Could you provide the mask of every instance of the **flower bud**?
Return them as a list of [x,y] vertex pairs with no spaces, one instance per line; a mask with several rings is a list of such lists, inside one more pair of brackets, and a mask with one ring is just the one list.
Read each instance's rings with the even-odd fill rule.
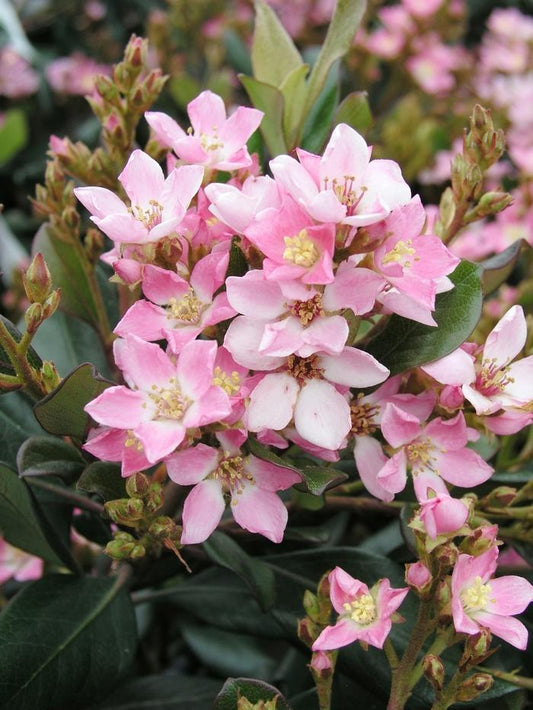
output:
[[43,309],[42,305],[39,303],[32,303],[25,312],[24,316],[27,332],[31,334],[35,333],[38,328],[44,320]]
[[112,520],[117,523],[135,527],[135,523],[144,517],[145,511],[143,500],[136,498],[131,499],[119,499],[106,502],[104,506],[107,513]]
[[322,628],[316,624],[308,618],[303,619],[298,621],[298,631],[297,629],[298,636],[307,646],[311,647],[314,642],[319,635]]
[[468,666],[478,665],[484,661],[491,653],[490,648],[492,641],[492,635],[489,628],[481,627],[479,633],[467,637],[463,654],[459,664],[461,668]]
[[482,194],[475,211],[477,220],[484,217],[495,214],[501,211],[511,204],[513,200],[512,196],[508,193],[499,191],[495,191]]
[[483,507],[500,508],[505,508],[513,503],[517,494],[517,489],[507,486],[499,486],[491,491],[488,495],[484,497],[482,501]]
[[121,532],[119,533],[115,533],[114,539],[108,543],[104,549],[104,553],[116,560],[125,559],[129,559],[132,551],[136,545],[136,540],[130,534]]
[[125,49],[124,59],[126,63],[133,67],[142,67],[146,61],[147,45],[148,46],[147,40],[143,40],[143,38],[132,35]]
[[304,594],[303,603],[306,612],[310,619],[316,622],[320,622],[320,609],[317,597],[310,590],[306,590]]
[[80,220],[79,212],[73,207],[66,207],[62,215],[63,220],[68,228],[74,230],[78,228]]
[[452,542],[439,546],[436,550],[436,556],[439,562],[442,567],[452,567],[455,563],[457,559],[458,555],[458,551],[457,546]]
[[114,105],[120,102],[120,94],[113,80],[109,77],[98,73],[94,78],[94,86],[99,95],[108,102]]
[[43,305],[43,319],[50,318],[57,309],[59,305],[61,296],[61,289],[56,289],[48,296]]
[[149,479],[145,474],[138,472],[127,479],[126,486],[126,492],[130,498],[144,498],[148,494],[150,485]]
[[433,654],[428,654],[423,659],[422,664],[424,676],[429,681],[436,692],[440,692],[442,690],[444,681],[445,673],[444,665],[440,658]]
[[328,679],[333,675],[334,669],[334,664],[332,661],[332,656],[331,652],[317,651],[313,653],[311,663],[309,664],[309,668],[314,679],[317,684]]
[[162,485],[158,483],[151,484],[147,493],[145,497],[145,501],[146,509],[150,512],[154,512],[162,506],[164,497],[163,498],[163,494]]
[[462,683],[458,690],[455,699],[460,702],[467,702],[475,699],[480,695],[488,690],[492,687],[494,680],[491,675],[484,673],[475,673]]
[[170,517],[166,516],[159,516],[153,521],[148,530],[149,534],[158,539],[170,538],[171,539],[176,538],[178,527]]
[[47,392],[50,392],[58,386],[61,380],[61,378],[58,372],[54,363],[50,361],[44,361],[40,373],[41,377],[44,384]]
[[406,582],[413,590],[422,595],[428,592],[431,586],[432,580],[432,576],[428,568],[422,562],[418,561],[418,562],[406,565],[406,571],[405,576]]
[[34,257],[23,276],[23,283],[26,294],[30,303],[43,303],[49,295],[52,289],[52,282],[50,273],[44,258],[41,253],[37,253]]

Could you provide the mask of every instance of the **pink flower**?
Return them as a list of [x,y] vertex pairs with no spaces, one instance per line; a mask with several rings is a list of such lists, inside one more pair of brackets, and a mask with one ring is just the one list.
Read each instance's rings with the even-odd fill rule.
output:
[[381,649],[392,627],[391,617],[401,604],[408,592],[408,588],[392,589],[388,579],[381,579],[370,589],[362,582],[356,579],[337,566],[329,575],[331,603],[339,615],[336,625],[325,627],[312,646],[312,651],[324,651],[336,649],[352,643],[358,640]]
[[186,162],[221,170],[234,170],[251,165],[252,161],[246,147],[247,140],[258,127],[264,114],[255,108],[239,107],[228,119],[222,98],[210,91],[204,91],[188,104],[187,110],[192,126],[192,133],[186,132],[169,116],[160,112],[149,112],[145,114],[146,119],[158,139],[166,146],[174,150],[177,156]]
[[9,579],[13,578],[17,581],[21,582],[40,578],[43,573],[43,561],[39,558],[22,551],[10,545],[2,538],[0,538],[0,585]]
[[260,218],[263,211],[268,208],[274,208],[278,209],[282,206],[278,186],[274,180],[267,176],[250,176],[244,182],[240,188],[230,183],[212,183],[205,186],[205,194],[211,202],[209,209],[219,220],[228,225],[238,233],[242,233],[256,218]]
[[277,543],[281,542],[288,518],[287,509],[275,492],[279,490],[284,490],[301,481],[300,477],[295,471],[275,465],[251,455],[245,456],[226,433],[222,441],[223,449],[218,449],[202,444],[176,453],[166,461],[169,478],[181,485],[195,485],[185,501],[182,518],[183,522],[182,544],[195,544],[205,541],[218,525],[225,507],[224,494],[231,496],[231,507],[234,519],[243,528],[251,532],[260,534]]
[[418,560],[417,562],[406,565],[406,575],[405,575],[407,584],[418,591],[424,591],[429,589],[432,579],[433,579],[430,571],[425,564]]
[[519,649],[523,650],[527,649],[528,633],[526,627],[518,620],[511,617],[524,611],[533,599],[533,586],[523,577],[511,575],[491,579],[496,570],[498,551],[495,546],[476,557],[464,554],[459,555],[452,574],[451,590],[452,594],[451,605],[455,629],[460,633],[477,634],[482,627],[488,628],[491,632]]
[[171,453],[184,439],[189,428],[196,428],[222,419],[230,414],[231,407],[226,393],[212,382],[217,346],[214,341],[193,341],[186,344],[176,359],[171,359],[158,345],[145,342],[130,334],[125,340],[118,339],[114,345],[115,359],[128,385],[110,387],[86,406],[86,410],[95,421],[108,427],[127,431],[133,444],[142,446],[143,454],[152,465]]
[[420,505],[420,517],[430,538],[434,540],[439,536],[457,532],[465,523],[469,514],[469,509],[463,502],[454,498],[449,495],[446,485],[440,477],[431,473],[418,474],[414,480],[415,492]]
[[59,93],[74,95],[81,95],[90,94],[94,88],[94,80],[97,75],[110,75],[111,71],[109,66],[97,63],[95,60],[78,52],[74,52],[70,57],[61,57],[54,60],[46,67],[45,74],[48,81],[53,90]]
[[15,49],[9,46],[0,49],[0,94],[11,99],[16,99],[36,93],[39,87],[39,75],[23,57],[17,53]]
[[363,138],[353,129],[344,123],[335,127],[322,157],[301,150],[297,151],[300,162],[286,155],[279,156],[270,162],[271,170],[276,180],[307,212],[312,218],[320,222],[340,223],[355,226],[369,225],[384,218],[396,207],[407,202],[411,196],[410,188],[403,179],[398,163],[388,160],[370,160],[370,149]]
[[203,168],[199,166],[184,166],[174,169],[166,179],[158,163],[141,150],[134,150],[118,178],[131,202],[129,207],[110,190],[100,187],[82,187],[74,189],[76,196],[89,211],[93,222],[108,236],[115,242],[132,244],[144,244],[157,241],[171,234],[183,219],[190,202],[200,187],[203,177]]

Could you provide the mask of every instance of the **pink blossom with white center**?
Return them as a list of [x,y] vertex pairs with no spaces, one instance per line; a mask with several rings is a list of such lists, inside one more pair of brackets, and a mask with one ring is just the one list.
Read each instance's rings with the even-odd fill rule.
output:
[[463,487],[472,487],[485,482],[494,471],[474,450],[466,448],[469,435],[463,413],[459,412],[453,419],[445,420],[439,417],[423,425],[418,417],[405,411],[392,402],[385,406],[381,424],[381,430],[387,442],[397,450],[390,459],[386,460],[380,469],[374,472],[378,484],[390,494],[396,494],[406,486],[408,466],[414,476],[429,473],[439,476],[452,485]]
[[391,588],[389,579],[380,579],[370,590],[366,584],[354,578],[341,568],[337,566],[328,576],[330,587],[330,596],[333,607],[339,615],[336,625],[325,627],[312,646],[312,651],[325,651],[340,648],[356,641],[360,641],[382,649],[384,643],[392,628],[392,616],[399,607],[408,593],[408,588]]
[[300,162],[286,155],[279,156],[270,162],[270,168],[276,180],[307,212],[312,218],[320,222],[340,223],[355,226],[368,225],[383,219],[396,207],[407,202],[411,196],[410,188],[403,179],[398,164],[390,160],[370,160],[371,149],[359,133],[346,124],[340,124],[335,127],[322,157],[302,150],[297,151]]
[[173,170],[165,180],[161,166],[142,150],[134,150],[118,178],[130,200],[130,206],[126,205],[115,193],[103,187],[80,187],[74,189],[75,195],[91,214],[91,220],[111,239],[117,243],[140,244],[155,242],[174,232],[184,217],[189,204],[201,185],[204,171],[201,166],[182,166]]
[[261,219],[262,211],[269,208],[281,209],[281,200],[279,188],[276,182],[268,176],[249,176],[240,187],[230,183],[211,183],[205,187],[205,193],[212,204],[208,207],[215,217],[232,228],[237,233],[242,234],[245,230],[256,219]]
[[460,633],[477,634],[483,627],[489,629],[492,633],[520,650],[527,649],[528,632],[524,624],[512,616],[524,611],[533,599],[533,586],[523,577],[513,575],[491,578],[496,571],[498,552],[497,547],[493,547],[476,557],[464,554],[459,555],[452,574],[451,589],[452,595],[451,606],[455,630]]
[[417,49],[417,53],[407,59],[406,66],[410,74],[423,91],[430,94],[446,94],[456,86],[456,79],[453,72],[463,68],[468,60],[468,55],[462,47],[446,45],[442,43],[438,35],[432,34],[424,38],[424,42]]
[[151,301],[139,299],[130,307],[116,327],[114,332],[123,337],[129,334],[133,334],[146,341],[154,341],[166,339],[172,352],[177,354],[186,343],[194,339],[206,328],[234,316],[235,312],[228,302],[226,293],[214,294],[224,282],[230,253],[226,249],[224,252],[214,251],[197,262],[191,273],[189,282],[174,272],[152,265],[146,265],[143,274],[142,286],[144,294]]
[[[465,354],[459,350],[423,367],[430,375],[442,383],[461,385],[464,396],[474,407],[478,415],[488,415],[503,409],[512,411],[521,409],[528,414],[526,408],[533,399],[533,356],[529,356],[512,363],[526,343],[527,333],[527,325],[522,307],[517,305],[511,307],[488,335],[480,358],[468,365]],[[456,367],[459,356],[465,365],[458,372]]]
[[199,427],[222,419],[230,414],[231,408],[227,395],[221,388],[213,384],[213,371],[217,348],[215,341],[192,341],[186,344],[177,357],[172,358],[157,345],[143,341],[132,334],[125,339],[116,340],[114,346],[114,356],[128,386],[115,386],[108,388],[84,408],[95,421],[106,426],[131,432],[131,437],[135,445],[140,444],[147,460],[152,464],[157,462],[174,451],[184,439],[188,429]]
[[226,437],[220,449],[201,444],[178,452],[166,460],[168,475],[177,484],[194,486],[184,502],[182,518],[183,523],[182,544],[195,544],[205,541],[217,527],[225,508],[225,495],[231,498],[230,504],[234,519],[243,528],[253,533],[258,533],[277,543],[281,543],[288,518],[287,509],[275,491],[284,490],[301,481],[301,477],[293,470],[276,465],[251,455],[245,455]]
[[37,557],[29,554],[10,545],[2,538],[0,538],[0,585],[12,578],[20,582],[38,579],[43,575],[43,560]]
[[461,501],[451,497],[444,482],[439,476],[432,473],[422,473],[414,477],[415,492],[420,505],[420,517],[430,538],[434,540],[437,536],[457,532],[465,523],[469,514],[469,508]]
[[335,224],[326,224],[316,225],[305,211],[291,197],[285,197],[281,209],[270,208],[263,211],[260,218],[256,219],[244,232],[246,237],[267,257],[262,264],[266,278],[281,281],[299,280],[305,284],[325,284],[333,282],[333,254],[335,246]]
[[367,387],[384,382],[390,371],[367,353],[352,347],[346,347],[337,355],[317,353],[307,358],[301,358],[294,355],[282,360],[282,370],[265,375],[251,393],[245,421],[250,431],[259,432],[264,429],[283,430],[294,418],[294,425],[299,435],[313,445],[332,450],[340,448],[351,428],[350,406],[342,392],[347,387]]
[[246,142],[258,127],[264,114],[255,108],[239,107],[228,118],[222,98],[210,91],[204,91],[188,104],[187,110],[191,123],[191,130],[186,132],[169,116],[160,112],[149,112],[144,115],[157,139],[167,147],[172,149],[180,159],[188,163],[202,165],[207,168],[231,171],[252,165],[252,161],[246,146]]

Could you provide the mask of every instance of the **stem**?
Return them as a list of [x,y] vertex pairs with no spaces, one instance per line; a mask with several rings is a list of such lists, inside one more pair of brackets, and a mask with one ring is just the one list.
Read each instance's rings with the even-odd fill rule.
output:
[[[31,340],[31,336],[26,333],[22,336],[20,343],[16,342],[7,328],[4,322],[0,319],[0,342],[12,365],[19,383],[23,385],[31,396],[38,400],[43,398],[47,393],[37,377],[35,372],[28,362],[26,356],[27,348],[29,344],[28,339]],[[22,342],[22,348],[19,347]]]
[[389,636],[385,641],[383,648],[384,651],[392,671],[399,665],[399,658],[397,653],[395,649]]
[[103,505],[85,496],[76,493],[70,489],[36,478],[31,478],[30,485],[53,493],[73,503],[79,507],[102,515],[105,513],[105,509]]
[[463,223],[463,219],[468,207],[468,203],[460,203],[456,205],[454,216],[451,223],[441,237],[443,244],[448,245],[464,225]]
[[454,703],[456,694],[468,671],[466,668],[461,670],[457,670],[439,697],[432,706],[431,710],[446,710]]
[[482,671],[513,684],[519,687],[529,690],[533,690],[533,678],[520,676],[513,673],[507,672],[485,667],[477,667],[478,670]]
[[[444,649],[448,648],[451,644],[447,634],[444,633],[437,636],[427,651],[424,655],[439,655]],[[411,683],[411,687],[415,687],[416,683],[419,681],[423,674],[423,659],[418,662],[411,673],[410,679]]]
[[347,497],[330,495],[326,499],[325,506],[331,509],[378,512],[395,517],[399,515],[404,503],[394,501],[389,503],[384,503],[380,501],[373,499],[361,497]]

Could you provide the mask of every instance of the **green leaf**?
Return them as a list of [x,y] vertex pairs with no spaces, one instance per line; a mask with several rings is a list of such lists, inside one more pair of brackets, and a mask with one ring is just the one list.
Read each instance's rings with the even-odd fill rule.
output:
[[26,118],[24,112],[19,109],[12,109],[5,112],[3,116],[3,120],[0,126],[0,164],[6,163],[9,160],[27,144],[28,136],[28,127]]
[[272,9],[263,0],[256,0],[256,10],[255,27],[252,44],[251,55],[251,60],[254,78],[260,82],[279,88],[290,73],[303,64],[302,59],[291,38]]
[[275,710],[292,710],[278,689],[260,680],[245,678],[229,678],[225,683],[222,689],[217,697],[213,706],[213,710],[237,710],[239,698],[244,697],[253,704],[263,701],[276,700]]
[[306,94],[307,90],[305,81],[309,68],[308,64],[302,64],[287,75],[280,88],[284,100],[283,123],[283,129],[285,138],[285,142],[289,150],[294,149],[299,138],[298,134],[301,125]]
[[276,454],[266,447],[261,444],[255,439],[250,437],[246,443],[251,453],[259,458],[268,461],[277,465],[300,473],[300,469],[292,463],[287,461]]
[[339,74],[340,66],[339,62],[335,62],[332,66],[324,88],[313,105],[305,121],[304,132],[301,144],[304,149],[314,153],[320,153],[331,131],[332,127],[333,116],[337,107],[339,95]]
[[221,682],[203,677],[193,677],[181,675],[173,670],[171,673],[158,674],[130,680],[116,690],[104,701],[96,705],[91,705],[88,710],[212,710],[213,701],[220,688]]
[[86,464],[78,450],[68,443],[56,438],[36,436],[26,440],[19,450],[17,456],[17,466],[20,477],[32,476],[39,476],[49,474],[56,474],[64,478],[69,479],[79,474]]
[[349,125],[360,133],[365,134],[372,124],[372,117],[369,105],[366,91],[357,91],[351,93],[346,96],[337,109],[333,122],[333,126],[343,123]]
[[212,561],[221,566],[231,570],[245,582],[260,605],[262,610],[266,611],[273,606],[275,595],[275,581],[273,572],[265,563],[258,559],[250,556],[232,539],[217,530],[210,537],[208,541],[204,542],[204,549]]
[[255,78],[243,75],[238,75],[254,107],[265,113],[260,125],[260,130],[271,157],[286,153],[287,149],[283,132],[284,99],[280,90],[269,84],[259,81]]
[[42,558],[56,565],[61,565],[62,561],[50,545],[43,531],[34,509],[28,488],[15,472],[5,466],[0,465],[0,531],[7,542],[15,547]]
[[235,71],[239,73],[251,74],[253,72],[249,50],[241,37],[233,29],[229,28],[224,31],[223,38],[224,45],[228,62]]
[[230,276],[243,276],[248,270],[248,265],[243,252],[239,245],[240,237],[233,237],[231,245],[228,266],[226,274],[226,279]]
[[105,502],[127,497],[125,485],[125,480],[121,475],[120,466],[116,464],[102,461],[96,461],[87,466],[77,482],[77,488],[85,492],[98,495]]
[[136,623],[132,605],[119,579],[76,578],[69,575],[49,575],[23,589],[5,608],[0,616],[0,665],[3,679],[0,685],[0,710],[56,710],[69,707],[80,707],[81,703],[101,698],[113,688],[130,667],[136,646]]
[[29,436],[43,432],[33,413],[32,405],[22,392],[11,392],[0,396],[0,460],[9,465],[14,467],[16,463],[16,457],[18,449]]
[[297,488],[307,491],[316,496],[320,496],[327,490],[345,482],[348,478],[347,474],[332,467],[320,466],[306,466],[299,470],[304,480],[302,484],[297,484]]
[[307,97],[304,115],[308,112],[318,97],[326,82],[331,67],[336,60],[341,58],[349,50],[366,8],[366,0],[337,0],[336,7],[322,48],[309,78]]
[[482,278],[483,290],[484,294],[489,294],[496,290],[510,276],[518,261],[522,248],[527,246],[530,250],[531,248],[523,238],[514,242],[503,251],[481,262],[481,266],[483,270]]
[[[5,374],[13,376],[17,374],[16,373],[6,352],[0,342],[0,374]],[[41,369],[43,363],[41,358],[31,345],[27,351],[26,358],[31,367],[37,370]],[[17,343],[21,341],[22,335],[21,331],[10,321],[0,314],[0,319],[12,337]]]
[[452,290],[437,296],[435,309],[433,315],[438,327],[427,326],[396,315],[392,315],[384,330],[368,344],[367,351],[381,363],[388,367],[393,375],[440,358],[458,348],[470,335],[479,321],[482,305],[481,266],[462,260],[450,277],[455,286]]
[[91,324],[99,324],[99,319],[97,307],[94,299],[89,278],[80,260],[79,251],[71,244],[52,236],[48,229],[46,222],[39,229],[34,239],[33,246],[33,253],[40,252],[44,256],[51,274],[54,286],[61,289],[61,309],[69,314],[79,318]]
[[84,406],[104,391],[111,383],[100,378],[91,363],[85,363],[77,368],[62,381],[59,386],[36,405],[34,409],[35,416],[43,428],[51,434],[66,436],[71,436],[81,441],[85,439],[90,421],[90,416],[84,412]]

